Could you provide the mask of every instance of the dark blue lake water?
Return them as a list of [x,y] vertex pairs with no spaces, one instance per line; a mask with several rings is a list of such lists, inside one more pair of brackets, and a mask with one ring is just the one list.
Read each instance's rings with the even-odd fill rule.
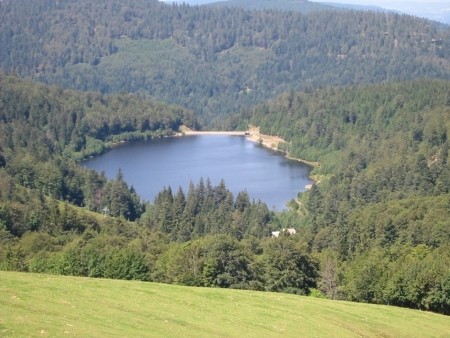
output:
[[290,199],[295,198],[298,192],[305,190],[305,186],[313,182],[308,178],[311,168],[301,163],[286,159],[280,155],[242,137],[236,136],[209,135],[166,138],[144,142],[130,143],[116,148],[102,155],[84,162],[85,166],[99,172],[104,171],[107,177],[114,178],[120,167],[128,184],[133,186],[140,196],[145,200],[153,202],[157,193],[169,185],[175,193],[180,185],[186,194],[190,180],[197,185],[200,178],[210,178],[212,184],[217,185],[223,177],[228,189],[233,192],[234,196],[240,191],[246,190],[249,194],[251,199],[259,199],[266,203],[270,209],[282,210]]

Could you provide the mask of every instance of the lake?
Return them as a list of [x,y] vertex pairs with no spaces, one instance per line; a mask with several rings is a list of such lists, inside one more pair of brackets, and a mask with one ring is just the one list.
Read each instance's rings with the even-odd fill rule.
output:
[[209,135],[197,136],[173,137],[153,140],[145,142],[135,142],[122,145],[102,155],[84,162],[85,166],[99,172],[104,171],[108,178],[115,178],[119,168],[123,172],[125,181],[134,187],[138,194],[145,200],[153,202],[156,195],[165,187],[170,186],[174,192],[181,186],[186,194],[191,180],[196,185],[200,178],[210,178],[212,185],[217,185],[223,178],[228,189],[236,196],[238,192],[245,190],[249,193],[251,199],[261,200],[267,204],[270,209],[280,210],[285,209],[287,201],[296,197],[298,192],[305,190],[305,186],[312,183],[309,175],[311,167],[296,161],[286,159],[279,154],[241,136]]

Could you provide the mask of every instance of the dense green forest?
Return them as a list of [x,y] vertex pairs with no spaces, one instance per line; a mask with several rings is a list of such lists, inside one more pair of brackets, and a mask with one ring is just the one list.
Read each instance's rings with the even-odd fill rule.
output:
[[252,11],[236,8],[178,5],[169,5],[153,0],[139,0],[63,1],[41,0],[32,2],[5,0],[0,3],[0,66],[4,71],[32,79],[73,89],[98,91],[104,93],[137,92],[191,109],[203,117],[205,124],[231,128],[237,127],[236,122],[222,117],[227,113],[239,111],[288,91],[309,89],[325,85],[342,85],[426,78],[450,79],[450,30],[447,26],[405,15],[358,11],[314,11],[307,15],[290,11]]
[[[281,135],[288,141],[281,150],[293,156],[321,163],[313,172],[324,180],[299,199],[304,203],[296,206],[298,211],[306,215],[304,221],[313,228],[311,244],[320,250],[331,247],[337,249],[342,258],[350,256],[376,243],[390,245],[397,242],[436,247],[449,244],[449,225],[445,203],[449,203],[450,183],[449,135],[450,129],[450,86],[448,82],[430,81],[417,81],[405,83],[352,88],[331,88],[308,93],[290,93],[282,96],[266,105],[255,108],[249,116],[251,123],[260,125],[263,133]],[[373,232],[363,239],[362,234],[369,229]],[[402,216],[407,218],[401,221],[397,220],[399,210]],[[381,214],[385,215],[375,222],[374,218]]]
[[[108,96],[92,93],[82,93],[26,82],[15,77],[1,75],[0,82],[0,269],[85,276],[143,280],[190,285],[278,291],[357,301],[398,305],[450,314],[450,213],[448,139],[450,124],[450,83],[437,81],[419,81],[362,87],[332,88],[300,93],[291,92],[243,114],[238,119],[260,125],[264,132],[280,134],[289,142],[281,151],[321,162],[314,172],[323,180],[291,202],[291,210],[279,213],[271,212],[264,203],[252,200],[245,191],[233,196],[223,182],[213,187],[207,178],[191,184],[188,190],[165,188],[152,203],[142,202],[119,170],[115,180],[109,181],[102,175],[81,167],[75,160],[102,150],[114,141],[171,134],[182,122],[191,126],[196,122],[190,111],[127,94]],[[270,238],[270,231],[295,227],[297,234]]]
[[[270,234],[270,223],[274,216],[261,201],[251,202],[247,192],[239,193],[235,199],[222,181],[216,188],[207,180],[191,186],[186,194],[180,189],[175,193],[169,188],[163,190],[152,204],[143,203],[119,171],[115,180],[107,181],[105,176],[81,167],[73,159],[80,159],[79,154],[92,154],[90,146],[107,147],[109,140],[156,136],[169,134],[182,123],[189,124],[192,114],[180,108],[163,105],[131,95],[118,95],[109,97],[91,93],[78,93],[26,82],[15,77],[0,76],[0,157],[1,161],[0,174],[0,265],[1,269],[114,278],[150,280],[195,285],[275,290],[289,289],[301,293],[309,293],[309,288],[316,285],[317,265],[305,247],[288,237],[285,244],[259,241]],[[276,261],[272,254],[274,251],[279,255]],[[285,251],[280,251],[277,245],[283,245]]]
[[[75,161],[101,153],[119,142],[171,135],[177,130],[181,124],[194,125],[195,121],[191,111],[126,94],[105,97],[97,93],[80,93],[26,82],[17,78],[0,74],[0,167],[2,167],[2,182],[0,190],[4,199],[9,200],[14,194],[14,186],[19,185],[27,189],[19,193],[27,192],[40,198],[37,202],[43,210],[27,210],[26,200],[19,203],[27,213],[39,212],[45,214],[46,196],[82,206],[87,206],[90,210],[99,211],[106,206],[112,210],[113,215],[134,219],[140,216],[142,207],[138,198],[133,189],[128,187],[119,172],[116,182],[107,182],[105,177],[86,170],[78,166]],[[6,224],[14,235],[20,235],[34,227],[33,222],[40,222],[38,218],[30,222],[20,218],[15,220],[13,215],[5,216],[10,219]],[[119,191],[121,196],[117,197]]]
[[[291,204],[299,217],[290,216],[292,223],[301,228],[303,239],[308,241],[310,248],[325,260],[322,272],[329,277],[328,294],[335,295],[342,291],[350,299],[409,306],[422,297],[421,303],[441,298],[440,311],[448,312],[450,301],[449,287],[450,283],[450,159],[448,155],[450,126],[450,82],[428,81],[416,81],[403,83],[351,88],[331,88],[305,93],[288,93],[269,103],[255,108],[247,117],[252,124],[260,125],[263,133],[281,135],[288,141],[281,150],[291,155],[320,163],[314,172],[322,182],[313,186],[309,192],[300,195],[298,201]],[[342,289],[335,287],[341,283]]]

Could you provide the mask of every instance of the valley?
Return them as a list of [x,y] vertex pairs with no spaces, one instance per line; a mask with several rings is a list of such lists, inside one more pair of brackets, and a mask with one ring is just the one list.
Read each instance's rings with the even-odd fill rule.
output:
[[[295,335],[299,332],[314,336],[446,336],[450,304],[450,26],[399,12],[337,8],[307,1],[277,1],[278,9],[262,8],[262,2],[249,1],[243,6],[168,4],[154,0],[4,1],[0,2],[0,241],[0,287],[8,295],[0,304],[7,316],[0,319],[0,333],[32,336],[93,333],[132,336],[148,333],[147,320],[155,329],[155,336],[238,336],[248,328],[257,336]],[[285,10],[297,4],[316,6],[305,11]],[[104,160],[107,166],[90,169],[86,164]],[[153,188],[147,197],[142,187]],[[165,181],[169,173],[175,181]]]

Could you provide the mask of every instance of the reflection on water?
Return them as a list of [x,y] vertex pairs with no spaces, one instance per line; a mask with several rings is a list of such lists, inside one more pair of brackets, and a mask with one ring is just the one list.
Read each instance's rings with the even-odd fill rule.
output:
[[166,138],[145,142],[131,143],[118,147],[103,155],[85,162],[85,166],[100,171],[104,171],[107,177],[114,178],[119,168],[122,170],[126,181],[133,186],[142,198],[152,202],[157,193],[164,187],[171,186],[175,192],[180,185],[186,193],[190,181],[197,183],[201,177],[210,179],[212,184],[217,185],[222,178],[235,196],[239,191],[246,190],[252,199],[261,199],[271,208],[279,210],[283,209],[287,201],[296,197],[297,193],[304,190],[306,185],[311,183],[309,176],[310,168],[304,164],[286,159],[274,152],[263,148],[258,144],[248,141],[245,137],[231,136],[191,136],[179,138]]

